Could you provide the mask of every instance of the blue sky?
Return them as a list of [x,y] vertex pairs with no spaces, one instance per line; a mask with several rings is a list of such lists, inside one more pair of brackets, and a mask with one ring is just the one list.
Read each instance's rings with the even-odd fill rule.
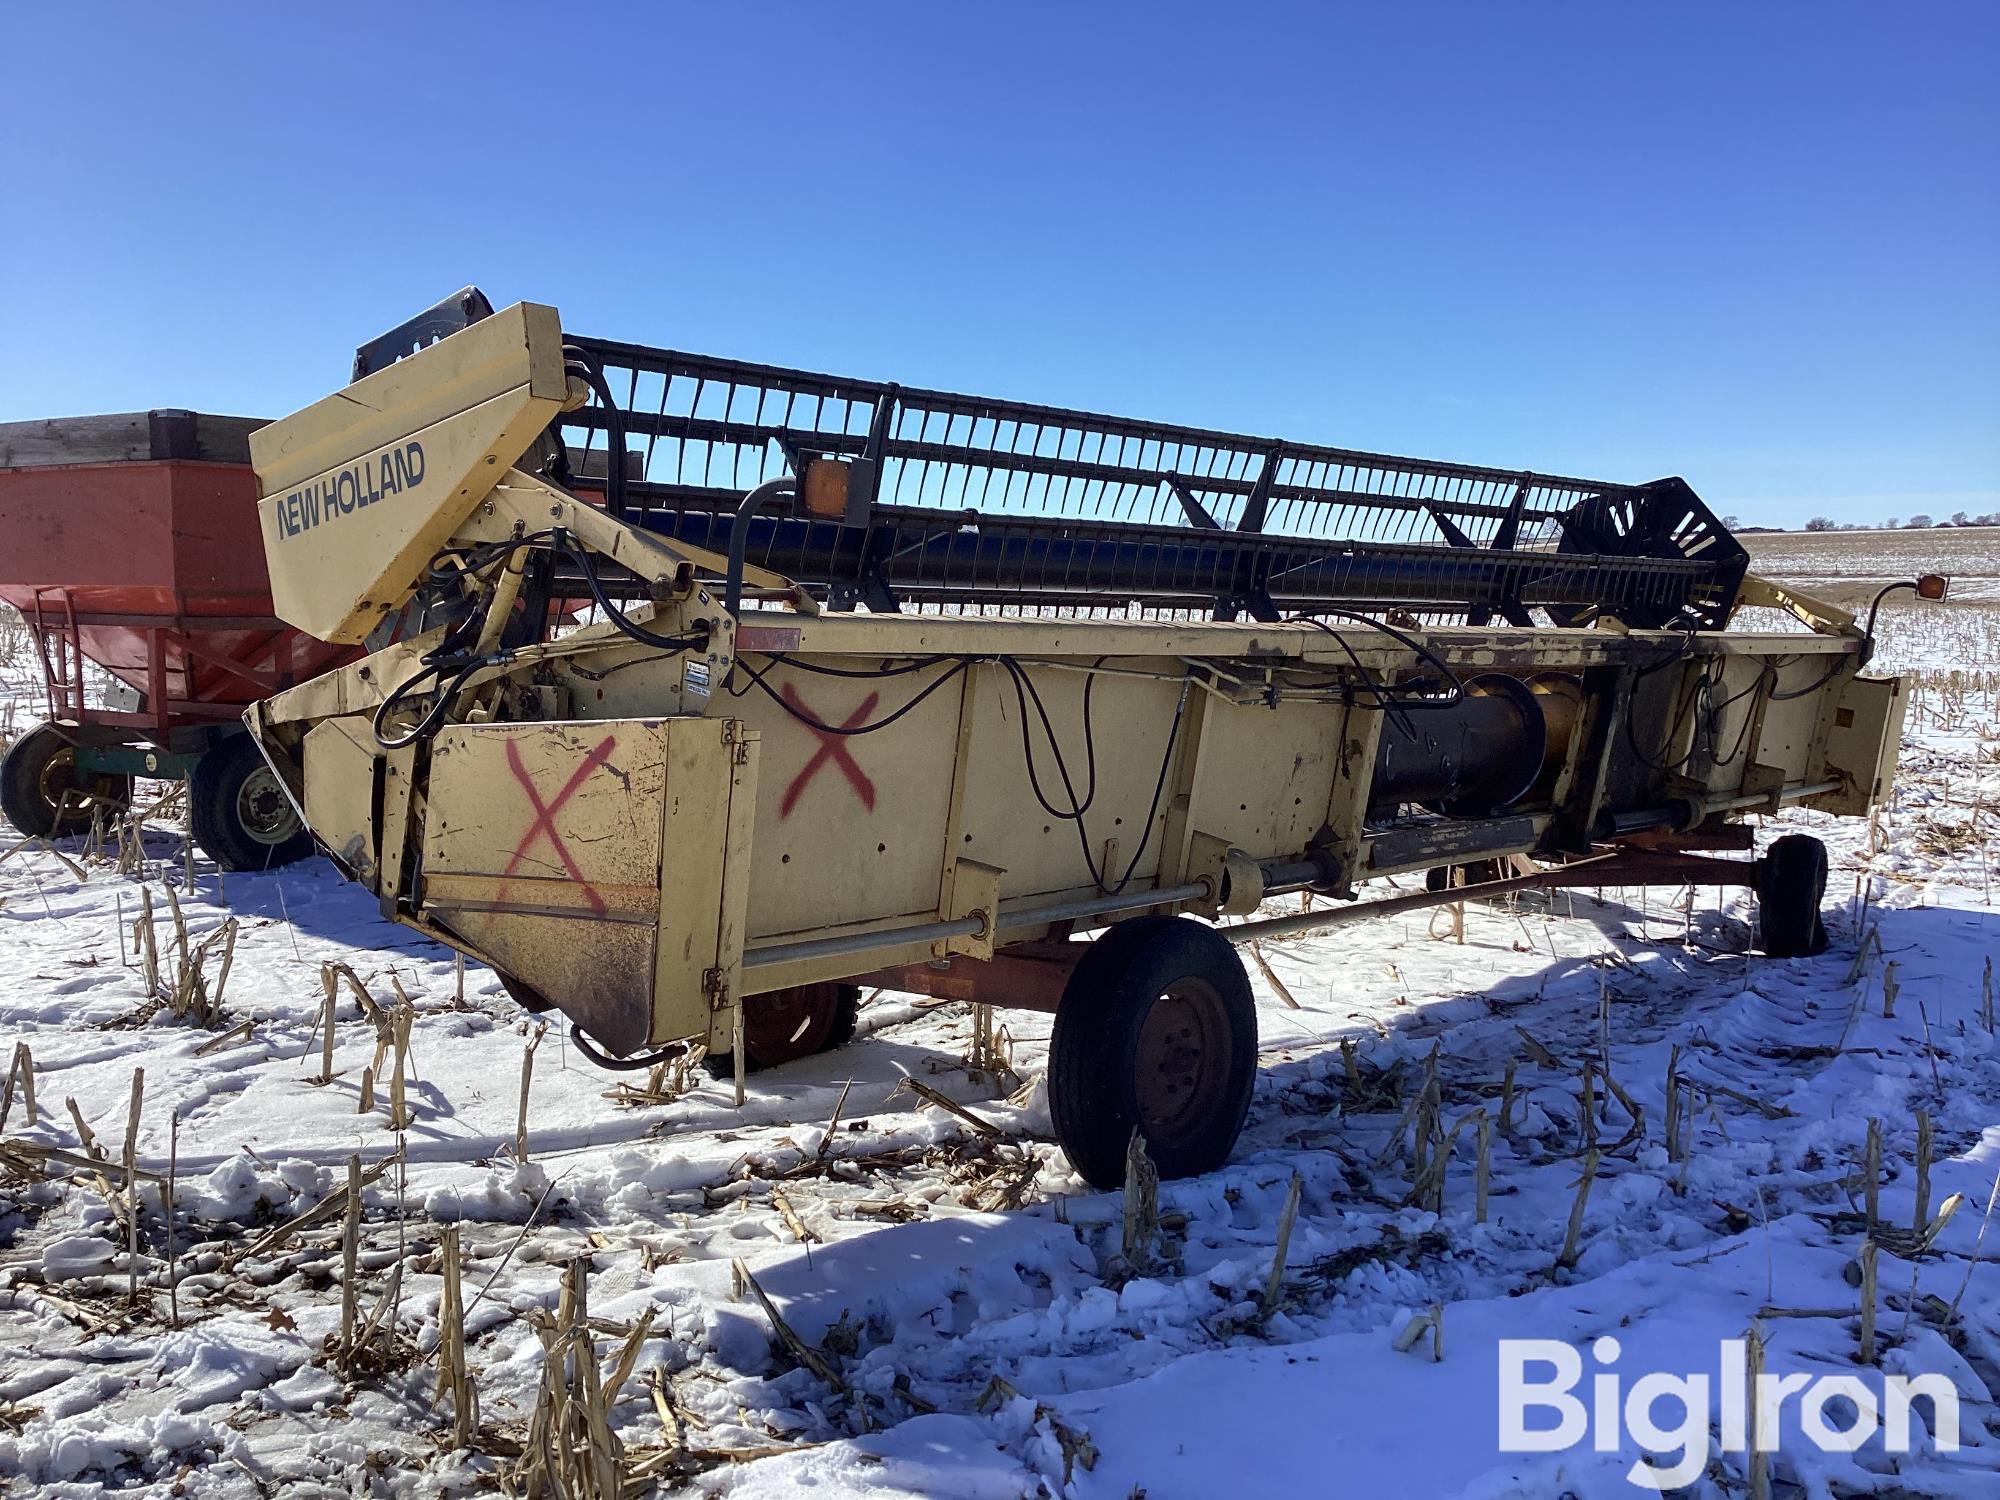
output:
[[168,405],[279,415],[341,384],[354,345],[461,284],[558,305],[572,330],[748,358],[1383,450],[1632,481],[1680,472],[1720,510],[1775,524],[2000,508],[2000,9],[1989,4],[1645,6],[1582,5],[905,6],[18,6],[1,21],[0,159],[8,192],[0,243],[0,420]]

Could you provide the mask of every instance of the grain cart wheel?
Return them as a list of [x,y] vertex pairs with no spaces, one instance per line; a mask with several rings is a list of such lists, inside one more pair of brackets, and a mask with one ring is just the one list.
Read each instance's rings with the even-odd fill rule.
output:
[[1187,918],[1148,916],[1117,923],[1091,945],[1068,979],[1054,1022],[1049,1065],[1050,1103],[1056,1134],[1079,1174],[1098,1188],[1113,1189],[1124,1183],[1127,1148],[1136,1127],[1163,1179],[1191,1176],[1222,1166],[1240,1134],[1256,1079],[1257,1033],[1254,1001],[1246,972],[1233,947],[1215,929]]
[[76,749],[54,726],[43,723],[15,741],[0,762],[0,809],[19,832],[31,836],[56,837],[88,832],[94,810],[100,806],[123,808],[130,804],[134,778],[125,774],[83,771],[76,764]]
[[1763,950],[1769,957],[1809,956],[1824,951],[1828,941],[1821,915],[1821,905],[1827,881],[1828,859],[1825,845],[1818,838],[1792,833],[1776,840],[1758,862],[1754,887],[1758,898]]
[[277,778],[246,733],[225,738],[197,762],[190,781],[190,823],[196,843],[223,869],[231,871],[258,871],[294,862],[312,853],[312,838]]
[[[749,1073],[843,1046],[854,1037],[860,1000],[859,986],[828,982],[804,985],[744,998],[745,1055]],[[729,1079],[736,1073],[733,1052],[710,1053],[704,1063],[712,1078]]]

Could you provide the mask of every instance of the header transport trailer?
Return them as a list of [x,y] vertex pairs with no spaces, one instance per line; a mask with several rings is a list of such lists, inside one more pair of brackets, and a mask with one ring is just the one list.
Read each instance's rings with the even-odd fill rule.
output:
[[[1680,480],[1625,487],[1292,445],[566,337],[553,308],[523,303],[495,313],[470,289],[360,351],[349,387],[250,437],[277,613],[321,640],[358,645],[394,617],[417,633],[252,707],[252,733],[323,846],[395,919],[492,965],[522,1004],[567,1015],[578,1045],[608,1065],[646,1066],[694,1045],[741,1073],[846,1040],[861,984],[1054,1012],[1050,1097],[1059,1139],[1086,1179],[1116,1184],[1135,1129],[1164,1175],[1208,1171],[1228,1158],[1255,1083],[1256,1013],[1235,945],[1250,938],[1529,885],[1725,882],[1755,889],[1765,951],[1799,955],[1823,945],[1824,847],[1794,834],[1753,860],[1743,814],[1798,804],[1858,816],[1888,790],[1904,701],[1898,680],[1863,675],[1869,642],[1849,616],[1745,577],[1745,552]],[[1756,635],[1722,629],[1743,602],[1787,608],[1812,629]],[[1456,879],[1381,901],[1355,899],[1371,879],[1449,868]],[[1254,917],[1264,897],[1306,889],[1339,899],[1305,913]]]

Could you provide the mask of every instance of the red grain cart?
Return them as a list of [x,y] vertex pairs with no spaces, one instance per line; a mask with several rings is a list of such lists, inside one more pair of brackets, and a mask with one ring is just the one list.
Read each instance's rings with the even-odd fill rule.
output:
[[[307,637],[273,616],[247,438],[262,421],[161,409],[150,412],[0,424],[0,594],[25,620],[42,668],[49,718],[14,742],[0,765],[0,810],[24,834],[58,835],[86,831],[97,808],[124,806],[138,776],[190,780],[192,830],[199,845],[225,869],[259,869],[310,853],[311,838],[239,723],[244,706],[360,654]],[[86,661],[109,676],[87,681]]]

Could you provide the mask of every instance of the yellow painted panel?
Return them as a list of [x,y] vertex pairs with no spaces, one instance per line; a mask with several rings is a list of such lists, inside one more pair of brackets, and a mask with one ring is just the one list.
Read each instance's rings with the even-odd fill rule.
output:
[[[1082,694],[1088,677],[1081,673],[1030,664],[1029,670],[1071,775],[1067,790],[1032,700],[1026,715],[1036,764],[1033,783],[1024,757],[1020,702],[1006,674],[998,667],[974,668],[973,720],[966,748],[966,789],[959,842],[948,857],[970,859],[1002,869],[1001,892],[1005,898],[1092,889],[1076,824],[1049,814],[1035,796],[1034,783],[1054,805],[1067,811],[1073,794],[1091,803],[1082,821],[1093,863],[1115,885],[1145,844],[1134,879],[1143,883],[1158,866],[1173,788],[1162,791],[1149,840],[1146,823],[1182,688],[1178,682],[1106,675],[1097,679],[1091,703],[1097,786],[1090,795],[1089,761],[1082,721]],[[1144,660],[1106,664],[1172,672],[1175,661]],[[1115,839],[1118,846],[1106,861],[1105,841]],[[947,751],[953,740],[940,735],[939,750]]]
[[[948,811],[962,675],[880,732],[842,736],[804,724],[755,687],[727,703],[761,738],[756,805],[755,872],[749,930],[751,938],[822,929],[875,916],[933,913],[938,899],[941,843]],[[834,678],[753,658],[752,662],[785,702],[823,724],[854,729],[881,722],[930,686],[945,666],[881,679]],[[859,665],[849,658],[837,663],[850,671]],[[1020,759],[1017,734],[1011,754]]]
[[321,841],[367,888],[376,889],[378,855],[373,818],[373,761],[380,752],[366,719],[344,718],[324,721],[314,726],[304,737],[304,810],[307,821]]
[[626,720],[453,726],[439,732],[433,746],[424,848],[426,914],[472,944],[497,968],[538,993],[561,997],[565,1009],[602,1043],[625,1050],[643,1044],[650,1030],[655,922],[659,916],[661,833],[669,763],[667,730],[660,722]]
[[736,724],[720,719],[680,718],[663,721],[667,754],[659,904],[660,917],[650,1024],[654,1043],[706,1034],[708,1026],[708,997],[703,977],[723,967],[720,936],[729,915],[723,895],[728,864]]
[[259,511],[276,612],[282,619],[324,640],[356,644],[412,594],[426,563],[560,409],[564,400],[559,328],[553,310],[521,303],[356,383],[347,390],[252,434],[261,495]]
[[1827,733],[1824,750],[1825,777],[1841,780],[1841,790],[1813,799],[1809,805],[1837,814],[1865,816],[1873,803],[1887,801],[1899,752],[1907,700],[1903,679],[1894,677],[1855,677],[1844,682]]
[[1328,819],[1332,788],[1339,767],[1342,708],[1337,705],[1291,705],[1279,712],[1266,707],[1210,702],[1206,716],[1201,763],[1191,797],[1188,821],[1190,829],[1219,838],[1259,859],[1287,857],[1302,851]]

